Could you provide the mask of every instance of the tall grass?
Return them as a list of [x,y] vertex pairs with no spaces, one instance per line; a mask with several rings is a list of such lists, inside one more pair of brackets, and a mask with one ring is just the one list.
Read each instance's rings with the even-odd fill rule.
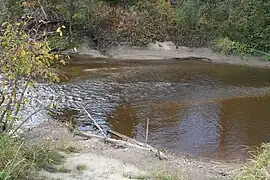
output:
[[28,145],[21,141],[13,138],[7,135],[0,134],[0,180],[18,179],[22,180],[26,179],[39,179],[38,171],[42,169],[48,169],[54,165],[59,164],[63,161],[63,157],[54,151],[48,149],[48,148],[37,146],[32,145]]
[[270,179],[270,143],[265,143],[267,144],[263,144],[257,151],[253,153],[253,158],[251,164],[248,166],[244,167],[244,169],[240,176],[235,179],[244,180],[263,180]]

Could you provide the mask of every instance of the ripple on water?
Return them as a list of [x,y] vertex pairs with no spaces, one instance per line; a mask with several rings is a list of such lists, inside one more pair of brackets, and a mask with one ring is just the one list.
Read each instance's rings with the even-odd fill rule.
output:
[[[82,104],[104,128],[112,128],[122,133],[140,140],[144,140],[146,118],[150,118],[149,143],[161,148],[168,148],[174,151],[179,151],[195,155],[225,159],[243,159],[246,155],[245,145],[250,146],[257,145],[262,142],[270,140],[270,115],[267,108],[270,104],[269,92],[270,72],[266,70],[251,70],[247,68],[204,64],[200,62],[196,63],[182,62],[178,64],[162,65],[143,65],[136,67],[119,66],[115,67],[84,71],[92,67],[76,67],[76,69],[85,72],[80,75],[77,71],[75,76],[70,81],[52,85],[40,84],[37,97],[47,99],[48,95],[54,98],[59,109],[69,110],[78,108],[76,104]],[[87,124],[87,117],[81,112],[66,116],[73,116],[78,124]],[[82,130],[90,129],[90,125],[85,127],[81,126]]]

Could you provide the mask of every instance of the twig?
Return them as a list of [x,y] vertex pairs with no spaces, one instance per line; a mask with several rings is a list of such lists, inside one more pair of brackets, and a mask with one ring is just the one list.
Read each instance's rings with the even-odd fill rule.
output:
[[99,130],[102,134],[105,139],[107,139],[107,136],[104,132],[100,126],[95,120],[95,119],[92,118],[92,117],[86,109],[81,105],[81,107],[86,113],[88,117],[92,120],[94,124]]
[[160,160],[162,160],[162,159],[159,149],[157,155]]
[[149,118],[147,118],[146,129],[145,142],[145,148],[147,146],[148,140],[149,126]]
[[16,126],[18,127],[10,134],[14,135],[22,125],[28,121],[32,116],[43,110],[47,108],[48,107],[44,107],[44,108],[39,109],[32,113],[24,120],[18,125],[20,126]]
[[0,98],[1,96],[0,106],[1,108],[1,106],[4,102],[5,101],[5,97],[4,93],[0,90]]
[[40,0],[38,0],[38,2],[40,6],[46,20],[48,20],[48,17],[41,3],[40,4]]

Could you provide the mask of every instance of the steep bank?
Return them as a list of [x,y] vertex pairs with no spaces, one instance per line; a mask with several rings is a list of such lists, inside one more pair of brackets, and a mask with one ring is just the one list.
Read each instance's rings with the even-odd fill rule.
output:
[[227,55],[215,52],[208,48],[197,48],[179,47],[175,45],[171,42],[163,42],[149,43],[146,47],[126,46],[121,46],[116,44],[111,46],[102,52],[96,49],[92,42],[88,40],[88,43],[85,43],[79,46],[76,52],[72,50],[67,51],[63,52],[72,56],[83,56],[85,59],[90,58],[113,59],[118,60],[180,60],[199,60],[208,61],[214,63],[220,63],[240,65],[246,66],[267,68],[270,67],[270,62],[265,60],[263,57],[258,57],[246,56],[242,57],[233,55]]
[[[24,136],[26,140],[31,140],[32,143],[45,144],[49,143],[53,147],[66,152],[64,154],[67,158],[64,167],[69,170],[68,173],[51,173],[43,171],[41,174],[47,179],[75,180],[80,179],[105,180],[109,179],[113,180],[136,179],[142,178],[149,179],[159,179],[156,174],[164,174],[161,176],[174,177],[177,179],[190,179],[194,180],[211,179],[230,179],[239,172],[240,165],[231,163],[217,162],[206,159],[193,158],[185,155],[177,154],[166,152],[168,159],[164,160],[159,160],[156,156],[149,152],[140,150],[135,148],[118,146],[102,142],[102,141],[94,138],[88,140],[78,137],[73,137],[71,133],[61,124],[54,121],[48,121],[33,129]],[[74,151],[67,153],[67,150],[72,148],[70,147],[76,148],[76,152]]]

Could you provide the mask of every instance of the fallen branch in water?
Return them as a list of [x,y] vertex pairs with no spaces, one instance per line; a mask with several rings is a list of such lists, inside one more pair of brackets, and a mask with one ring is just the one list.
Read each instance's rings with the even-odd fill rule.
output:
[[92,119],[92,117],[88,111],[81,105],[81,107],[86,113],[89,118],[93,121],[95,127],[96,126],[102,134],[105,139],[107,139],[107,136],[99,125],[95,120],[93,117]]
[[[116,145],[125,146],[123,147],[127,146],[134,147],[143,150],[149,151],[155,153],[155,155],[159,157],[159,159],[166,159],[167,157],[161,152],[153,147],[149,145],[146,146],[148,147],[144,147],[144,144],[137,141],[133,139],[119,133],[116,133],[122,136],[124,138],[128,139],[132,139],[133,141],[133,143],[127,142],[128,141],[119,140],[111,138],[105,138],[102,136],[88,133],[80,131],[78,131],[73,134],[75,135],[83,137],[90,139],[91,138],[96,138],[104,140],[106,142],[108,142]],[[139,145],[140,144],[142,145]]]
[[[161,152],[157,149],[147,144],[147,141],[146,143],[142,143],[136,140],[124,135],[112,130],[110,130],[106,131],[117,136],[123,139],[124,140],[119,140],[111,138],[108,138],[107,136],[102,129],[95,120],[90,114],[84,107],[85,106],[80,105],[81,108],[85,111],[89,118],[93,121],[95,127],[96,126],[102,134],[104,136],[101,136],[94,134],[87,133],[82,131],[78,131],[74,133],[74,136],[78,135],[79,136],[88,138],[92,138],[93,137],[98,138],[110,143],[123,146],[129,146],[134,147],[152,152],[154,152],[160,160],[162,159],[166,159],[166,156]],[[149,124],[149,118],[147,121],[147,127]],[[148,128],[147,130],[147,137],[148,135]]]

